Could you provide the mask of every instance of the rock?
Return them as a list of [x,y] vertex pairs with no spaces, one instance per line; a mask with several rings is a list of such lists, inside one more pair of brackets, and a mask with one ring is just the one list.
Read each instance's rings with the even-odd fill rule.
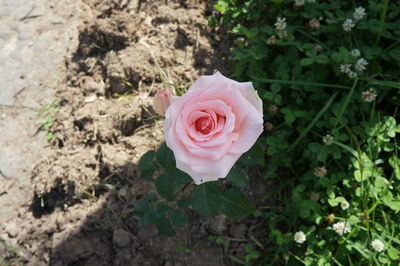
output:
[[165,266],[173,266],[174,264],[169,260],[165,262],[164,265]]
[[97,96],[94,94],[90,96],[89,96],[84,99],[85,103],[89,103],[93,102],[97,100]]
[[245,238],[247,231],[247,225],[242,223],[240,224],[235,224],[230,227],[229,232],[232,237],[237,238]]
[[129,195],[129,187],[127,186],[126,186],[122,187],[122,188],[118,190],[118,196],[122,198],[127,199]]
[[113,243],[117,246],[121,248],[127,247],[130,244],[131,240],[128,232],[123,229],[115,229],[113,235]]
[[227,228],[226,220],[226,216],[222,214],[219,214],[210,220],[208,228],[212,234],[221,235]]
[[5,258],[6,254],[6,249],[4,244],[2,244],[4,243],[0,244],[0,258]]
[[5,230],[10,238],[13,238],[17,236],[19,232],[19,228],[18,227],[15,223],[11,222],[7,224]]

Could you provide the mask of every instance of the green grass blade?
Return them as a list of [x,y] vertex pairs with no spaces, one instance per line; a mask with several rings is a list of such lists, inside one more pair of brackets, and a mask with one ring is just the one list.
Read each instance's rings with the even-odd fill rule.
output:
[[332,141],[332,143],[338,146],[351,153],[354,157],[358,159],[359,157],[358,153],[352,148],[347,145],[344,144],[336,141]]
[[301,132],[299,136],[293,143],[289,148],[289,152],[298,145],[301,140],[305,137],[314,126],[315,124],[328,109],[329,109],[337,95],[338,95],[338,92],[335,92],[326,103],[324,106],[315,117],[307,127],[306,129]]
[[385,23],[386,18],[389,4],[389,0],[384,0],[383,2],[383,6],[381,15],[380,20],[380,29],[379,33],[377,37],[376,43],[378,44],[381,38],[383,31],[384,31]]
[[350,91],[345,99],[344,104],[343,102],[342,107],[338,116],[335,122],[334,126],[336,129],[336,127],[338,123],[342,117],[350,101],[351,100],[354,93],[355,88],[358,82],[358,79],[356,79]]
[[339,85],[323,83],[318,83],[299,81],[294,81],[278,80],[265,78],[255,77],[251,77],[255,80],[260,82],[269,83],[276,83],[290,85],[310,86],[319,87],[326,87],[337,88],[350,89],[350,87],[348,86]]
[[393,88],[400,89],[400,82],[388,81],[382,81],[374,79],[369,79],[367,80],[370,85],[375,85],[388,87]]

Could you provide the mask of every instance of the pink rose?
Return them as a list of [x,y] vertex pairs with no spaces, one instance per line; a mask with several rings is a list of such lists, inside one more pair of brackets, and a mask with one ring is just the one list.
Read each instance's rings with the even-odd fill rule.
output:
[[177,168],[189,174],[197,184],[226,177],[232,167],[242,154],[252,147],[263,130],[263,117],[262,102],[254,88],[251,82],[240,83],[225,77],[218,72],[213,75],[200,77],[189,89],[185,94],[171,103],[165,114],[164,130],[167,146],[174,152]]
[[159,90],[154,97],[153,102],[153,108],[157,114],[164,116],[165,114],[165,112],[171,103],[172,103],[176,96],[175,95],[171,90],[167,89],[168,90]]

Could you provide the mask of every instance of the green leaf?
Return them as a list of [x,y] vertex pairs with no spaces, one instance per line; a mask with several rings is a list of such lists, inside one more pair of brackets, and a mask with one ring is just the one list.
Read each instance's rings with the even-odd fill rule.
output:
[[152,176],[155,170],[155,165],[154,160],[156,153],[154,150],[149,150],[151,151],[146,152],[140,159],[138,164],[140,172],[140,177],[143,179],[150,179]]
[[400,48],[396,48],[394,49],[393,49],[389,51],[389,55],[395,60],[400,61]]
[[167,217],[163,216],[160,216],[155,222],[157,228],[160,233],[166,236],[174,236],[176,233],[172,226],[170,221]]
[[177,201],[177,205],[181,208],[184,209],[189,207],[191,203],[190,199],[184,198],[181,199]]
[[166,199],[166,200],[171,201],[174,199],[175,187],[175,185],[173,181],[170,176],[166,174],[163,174],[159,176],[156,182],[156,187],[159,194]]
[[275,94],[276,94],[281,90],[281,86],[278,84],[273,84],[271,87],[271,91]]
[[397,179],[400,180],[400,159],[394,155],[390,158],[389,159],[389,163],[392,167],[394,169],[394,173]]
[[186,213],[183,212],[178,210],[175,210],[171,212],[171,218],[173,225],[180,228],[186,226],[188,222],[188,218],[186,214]]
[[217,214],[220,209],[221,204],[221,200],[220,189],[217,182],[207,182],[199,185],[194,188],[192,192],[192,205],[196,213],[200,215],[209,217]]
[[329,58],[325,55],[321,55],[323,54],[319,55],[315,58],[315,62],[321,64],[327,64],[329,62]]
[[395,211],[400,211],[400,200],[394,200],[392,201],[387,203],[387,206],[390,208]]
[[141,200],[137,202],[136,203],[134,206],[134,211],[140,214],[144,213],[144,212],[148,211],[150,206],[148,202],[144,200]]
[[302,200],[301,202],[300,200],[299,207],[299,216],[303,219],[305,219],[309,217],[311,212],[311,211],[307,203],[310,202],[307,200]]
[[221,197],[222,199],[223,207],[222,209],[223,213],[229,217],[235,217],[249,215],[255,212],[256,209],[254,204],[240,191],[235,189],[230,189],[224,192],[223,192]]
[[302,66],[306,66],[310,65],[314,62],[313,59],[309,58],[304,58],[300,61],[300,65]]
[[239,187],[244,187],[248,185],[249,179],[244,170],[237,166],[234,166],[230,171],[227,176],[227,180],[234,186]]
[[342,59],[342,57],[340,53],[336,52],[334,53],[333,53],[331,57],[333,61],[337,63],[341,63]]
[[193,180],[189,175],[185,173],[178,169],[174,169],[173,171],[170,171],[166,173],[171,179],[172,180],[177,184],[187,184],[192,182]]
[[221,13],[224,14],[227,10],[229,6],[227,1],[221,0],[219,0],[214,6],[215,9]]
[[399,255],[399,251],[392,247],[390,247],[387,252],[388,252],[389,257],[393,260],[398,260],[400,258]]
[[175,164],[176,166],[174,155],[172,151],[167,146],[165,142],[159,147],[158,151],[157,149],[156,157],[157,161],[164,167],[167,169],[175,169]]
[[334,199],[328,199],[328,202],[330,206],[335,207],[342,202],[345,201],[345,198],[340,196],[338,197],[337,197]]

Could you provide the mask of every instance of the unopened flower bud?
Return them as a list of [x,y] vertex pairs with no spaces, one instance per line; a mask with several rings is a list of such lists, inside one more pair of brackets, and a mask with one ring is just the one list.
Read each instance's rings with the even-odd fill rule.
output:
[[320,28],[320,21],[318,19],[314,18],[310,20],[309,23],[308,23],[311,28],[316,29]]
[[278,112],[279,108],[277,106],[273,105],[272,105],[268,107],[268,112],[272,115],[276,114]]
[[319,193],[312,192],[310,196],[310,199],[314,201],[318,201],[320,198],[320,197]]
[[269,37],[266,42],[268,45],[275,45],[277,41],[276,38],[276,37],[277,36],[273,35]]
[[321,167],[316,167],[314,170],[314,175],[318,177],[323,177],[327,175],[327,169],[323,166]]
[[315,43],[313,45],[313,49],[317,52],[322,52],[323,50],[323,49],[319,44]]
[[328,224],[332,224],[334,223],[336,218],[334,214],[332,213],[326,216],[326,220]]
[[284,31],[279,31],[277,34],[280,39],[282,39],[286,38],[288,34],[287,31],[282,30]]
[[268,122],[267,122],[263,125],[265,126],[265,130],[268,132],[271,132],[272,131],[274,127],[273,124],[272,124]]
[[162,89],[157,92],[153,99],[153,108],[157,114],[164,116],[166,111],[170,104],[174,101],[175,97],[176,97],[174,93],[170,90],[169,89],[165,90]]

